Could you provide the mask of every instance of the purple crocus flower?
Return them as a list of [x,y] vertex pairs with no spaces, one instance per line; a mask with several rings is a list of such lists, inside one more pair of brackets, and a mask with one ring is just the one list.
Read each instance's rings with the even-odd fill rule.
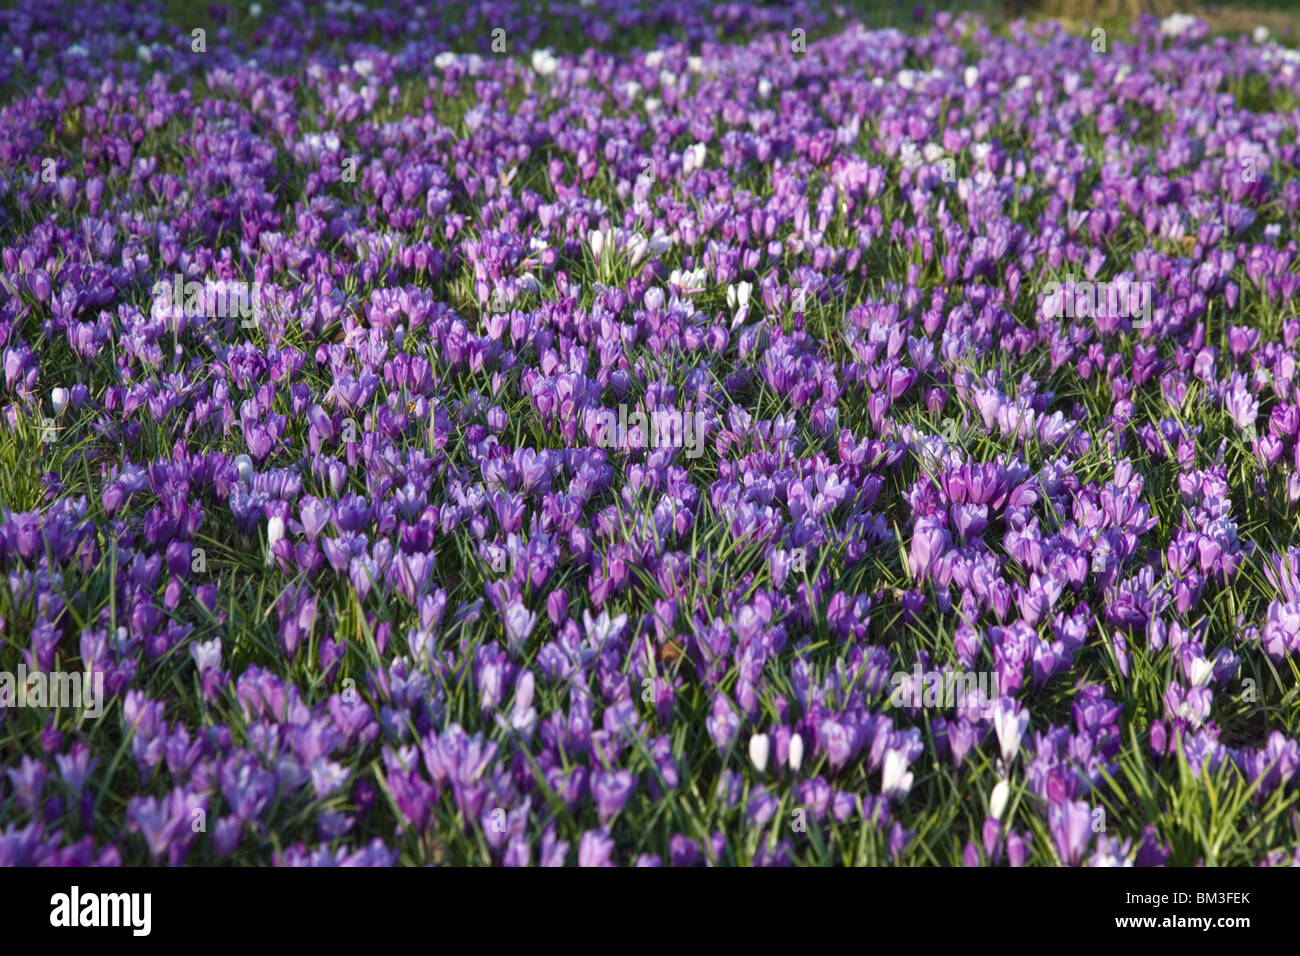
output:
[[618,771],[598,771],[592,774],[591,791],[597,805],[598,814],[602,827],[607,826],[614,817],[620,812],[635,788],[636,778],[628,770]]
[[579,867],[606,867],[615,866],[609,858],[614,848],[614,841],[610,838],[607,830],[603,828],[599,830],[589,830],[583,833],[579,843],[578,862]]
[[1059,856],[1064,865],[1079,866],[1092,838],[1092,811],[1088,804],[1082,801],[1066,801],[1050,805],[1048,809],[1049,828]]

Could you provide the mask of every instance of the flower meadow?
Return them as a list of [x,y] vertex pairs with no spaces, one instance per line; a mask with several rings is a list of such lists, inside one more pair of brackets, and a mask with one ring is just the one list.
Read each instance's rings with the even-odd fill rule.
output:
[[830,5],[555,3],[534,10],[500,2],[202,6],[179,17],[159,4],[96,5],[22,0],[0,19],[0,865],[1122,865],[1293,865],[1300,845],[1300,297],[1300,54],[1269,34],[1218,36],[1194,17],[1142,18],[1123,32],[892,6],[885,14]]

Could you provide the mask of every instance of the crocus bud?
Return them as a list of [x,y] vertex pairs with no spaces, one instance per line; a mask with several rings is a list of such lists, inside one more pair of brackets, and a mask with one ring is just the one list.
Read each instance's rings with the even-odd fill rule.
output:
[[1003,762],[1009,765],[1019,750],[1021,741],[1028,724],[1029,715],[1027,711],[1020,710],[1012,700],[1004,697],[999,699],[994,711],[993,722],[995,731],[1000,747]]
[[252,477],[253,469],[251,458],[245,454],[241,454],[235,457],[234,463],[238,472],[240,482],[246,484],[250,482]]
[[274,545],[285,537],[285,523],[283,518],[277,515],[269,519],[267,533],[267,565],[271,564],[273,560],[273,555]]
[[999,780],[991,792],[989,802],[989,812],[994,819],[1000,820],[1005,809],[1010,795],[1009,786],[1006,780]]
[[760,733],[752,735],[749,744],[749,756],[751,761],[760,774],[764,772],[768,762],[770,747],[769,736]]
[[800,768],[804,751],[804,744],[800,734],[796,733],[791,737],[789,745],[789,753],[788,760],[791,771],[797,773]]
[[67,405],[69,400],[69,392],[66,388],[58,387],[51,390],[51,404],[56,415],[60,414]]

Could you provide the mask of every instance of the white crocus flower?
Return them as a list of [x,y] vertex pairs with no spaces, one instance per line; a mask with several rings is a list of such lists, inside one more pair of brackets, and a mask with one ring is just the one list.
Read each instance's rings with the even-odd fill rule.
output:
[[747,315],[752,286],[749,282],[742,282],[728,286],[726,295],[729,307],[736,310],[731,326],[732,330],[743,323]]
[[251,458],[245,454],[240,454],[233,460],[238,473],[241,483],[246,484],[252,480],[253,468]]
[[558,64],[557,60],[548,49],[534,50],[531,56],[531,63],[534,70],[543,76],[547,76],[555,73]]
[[269,566],[273,561],[274,551],[274,545],[285,537],[285,523],[283,517],[275,516],[268,520],[267,537],[267,556],[266,560]]
[[890,749],[885,754],[882,773],[882,791],[891,801],[904,799],[910,791],[913,783],[914,775],[906,769],[908,765],[905,755],[899,750]]
[[694,270],[686,271],[675,269],[670,273],[668,280],[669,290],[674,290],[681,294],[686,296],[698,294],[704,291],[707,275],[705,269],[699,268]]
[[901,166],[906,170],[914,171],[922,165],[923,159],[919,151],[914,143],[909,141],[902,144],[899,151],[899,161]]
[[673,244],[672,238],[664,232],[658,231],[650,237],[648,248],[648,252],[651,257],[656,257],[661,255],[671,249]]
[[991,792],[989,802],[989,814],[995,819],[1000,820],[1008,802],[1010,794],[1010,787],[1005,779],[998,781]]
[[757,733],[750,737],[748,751],[751,762],[761,775],[765,771],[768,763],[770,747],[769,735]]
[[593,618],[588,610],[583,610],[583,617],[584,628],[589,645],[596,649],[602,648],[606,641],[621,631],[628,621],[627,614],[621,614],[611,619],[608,610],[603,610],[598,618]]
[[683,176],[687,176],[696,169],[702,168],[706,157],[706,144],[697,142],[684,151],[683,160]]
[[728,286],[726,295],[729,306],[733,308],[738,307],[742,308],[747,307],[752,290],[752,284],[746,281],[742,281],[736,284]]
[[995,706],[993,718],[994,728],[1000,747],[1003,761],[1008,765],[1018,752],[1021,740],[1028,724],[1028,712],[1023,710],[1017,712],[1014,702],[1002,697]]
[[626,241],[624,248],[631,266],[635,267],[641,263],[649,251],[649,240],[639,233],[635,233]]
[[804,753],[804,744],[800,734],[796,733],[792,735],[789,745],[788,760],[791,771],[797,773],[801,765]]
[[1175,13],[1161,20],[1160,29],[1164,35],[1174,37],[1178,36],[1197,25],[1197,18],[1192,15],[1181,13]]

